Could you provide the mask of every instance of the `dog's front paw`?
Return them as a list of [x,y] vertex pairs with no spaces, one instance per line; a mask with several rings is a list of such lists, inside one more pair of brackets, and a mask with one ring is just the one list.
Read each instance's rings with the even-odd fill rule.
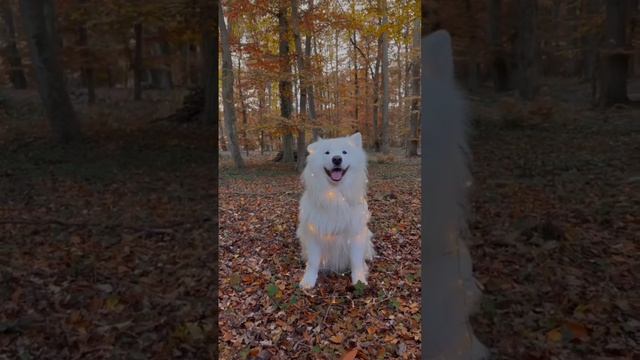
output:
[[303,289],[310,289],[314,287],[316,283],[317,279],[317,274],[309,273],[305,273],[303,277],[299,283],[299,286]]
[[364,271],[358,271],[352,273],[352,285],[354,285],[354,286],[359,282],[363,283],[365,286],[368,285],[366,278],[366,273],[365,275]]

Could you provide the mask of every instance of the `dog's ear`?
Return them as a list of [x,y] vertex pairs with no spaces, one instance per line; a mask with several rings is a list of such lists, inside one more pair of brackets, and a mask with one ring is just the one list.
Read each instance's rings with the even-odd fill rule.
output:
[[350,140],[358,147],[362,147],[362,137],[360,133],[358,132],[350,136]]
[[310,144],[307,147],[307,152],[308,154],[312,154],[315,150],[315,145],[316,143],[315,142]]

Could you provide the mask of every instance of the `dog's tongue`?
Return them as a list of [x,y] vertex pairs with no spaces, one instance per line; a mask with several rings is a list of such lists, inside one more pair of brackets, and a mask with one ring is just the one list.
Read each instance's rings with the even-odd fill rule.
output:
[[331,172],[331,176],[332,180],[337,181],[341,180],[343,174],[341,169],[333,169]]

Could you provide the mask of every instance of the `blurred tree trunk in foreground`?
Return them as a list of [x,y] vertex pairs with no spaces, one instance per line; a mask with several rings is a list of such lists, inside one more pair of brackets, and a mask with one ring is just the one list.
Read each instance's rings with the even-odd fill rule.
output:
[[61,142],[68,142],[78,139],[81,135],[79,123],[69,97],[66,86],[63,70],[58,60],[58,46],[60,42],[55,24],[56,20],[53,0],[20,0],[22,15],[30,47],[32,62],[36,71],[39,92],[46,113],[56,138]]

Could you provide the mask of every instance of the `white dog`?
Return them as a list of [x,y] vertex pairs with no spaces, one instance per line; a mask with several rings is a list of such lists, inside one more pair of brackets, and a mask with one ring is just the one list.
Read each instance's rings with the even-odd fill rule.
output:
[[319,270],[328,270],[342,272],[350,268],[352,283],[360,282],[367,284],[367,274],[368,268],[365,260],[370,260],[375,255],[371,239],[372,235],[367,226],[370,216],[366,200],[367,171],[366,167],[367,163],[366,154],[362,147],[362,139],[359,132],[351,136],[331,139],[321,139],[309,145],[305,168],[302,175],[302,179],[305,189],[300,202],[297,236],[300,240],[306,264],[305,274],[299,284],[303,288],[314,288]]

